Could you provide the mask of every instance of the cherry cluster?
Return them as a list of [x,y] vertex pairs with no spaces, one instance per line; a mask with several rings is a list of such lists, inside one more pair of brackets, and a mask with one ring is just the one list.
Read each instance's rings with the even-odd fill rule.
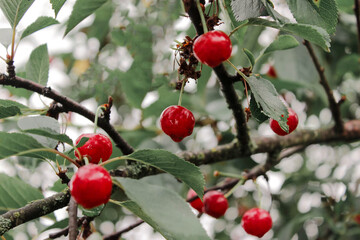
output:
[[[223,216],[228,208],[228,202],[226,198],[222,193],[218,191],[213,190],[205,193],[202,201],[198,197],[191,201],[190,205],[200,213],[204,213],[215,218],[219,218]],[[253,208],[243,213],[241,225],[248,234],[256,236],[260,238],[268,232],[272,227],[272,219],[270,215],[266,210],[258,208]],[[192,199],[197,195],[194,190],[190,189],[187,195],[187,199]]]
[[84,157],[88,160],[89,164],[80,167],[71,180],[69,184],[71,194],[75,201],[86,209],[90,209],[99,206],[108,202],[112,191],[112,180],[108,171],[100,165],[96,165],[101,161],[103,162],[108,160],[112,153],[112,144],[109,138],[102,134],[94,134],[86,133],[88,134],[83,134],[78,137],[75,143],[77,146],[84,137],[89,139],[80,147],[75,151],[75,155],[79,162],[83,162]]
[[[201,35],[195,39],[192,45],[193,52],[198,61],[211,67],[214,68],[230,58],[232,50],[232,45],[229,36],[222,31],[214,30]],[[195,123],[194,117],[191,111],[181,106],[168,106],[162,113],[160,117],[160,123],[162,130],[176,142],[180,142],[186,137],[192,134]],[[288,135],[295,130],[298,124],[298,115],[290,108],[288,108],[289,115],[287,119],[287,124],[289,127],[289,131],[287,132],[282,129],[277,121],[273,119],[270,119],[270,126],[273,131],[280,136]],[[271,69],[269,73],[272,77],[276,77],[275,69]]]

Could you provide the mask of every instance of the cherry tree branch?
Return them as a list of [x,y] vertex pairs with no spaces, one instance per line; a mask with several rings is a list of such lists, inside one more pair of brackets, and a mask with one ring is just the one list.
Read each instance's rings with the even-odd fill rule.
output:
[[310,42],[306,40],[304,40],[304,44],[308,51],[319,75],[320,79],[320,83],[323,87],[326,93],[332,114],[333,117],[335,121],[335,129],[338,133],[343,131],[343,119],[342,121],[340,110],[339,103],[337,103],[334,97],[333,92],[329,85],[325,75],[324,72],[324,68],[321,66],[319,61],[316,55]]
[[[250,153],[251,151],[251,141],[248,128],[247,126],[245,113],[240,100],[236,92],[233,84],[233,80],[235,76],[231,76],[225,69],[224,65],[220,63],[220,65],[214,68],[213,69],[217,76],[220,84],[221,90],[224,95],[229,108],[232,110],[236,125],[237,132],[236,136],[240,144],[240,148],[243,152]],[[183,0],[185,10],[189,16],[196,30],[198,35],[200,35],[204,33],[203,27],[201,22],[201,18],[195,0]]]
[[32,202],[21,208],[14,210],[9,211],[4,214],[0,215],[0,236],[8,231],[13,228],[24,223],[48,214],[53,212],[58,209],[65,207],[69,203],[70,197],[70,193],[67,189],[67,191],[58,193],[50,197],[39,200]]
[[[82,106],[78,103],[71,99],[58,93],[57,91],[53,90],[49,87],[45,87],[39,84],[23,78],[19,77],[10,78],[10,77],[4,74],[0,74],[0,85],[5,85],[20,88],[26,89],[40,94],[53,100],[59,103],[68,111],[75,112],[85,117],[94,123],[95,119],[95,114],[90,111]],[[118,148],[126,155],[132,153],[134,150],[119,134],[114,128],[107,120],[103,118],[98,118],[98,126],[102,128],[113,140]]]
[[[342,133],[336,132],[333,128],[313,130],[307,130],[295,131],[288,135],[283,137],[258,137],[254,138],[255,146],[254,153],[267,153],[282,149],[287,149],[279,153],[278,160],[259,165],[251,169],[244,175],[248,180],[264,174],[272,167],[279,163],[281,159],[294,153],[312,144],[326,143],[327,144],[337,141],[348,142],[358,141],[360,138],[360,120],[352,120],[344,124],[344,130]],[[0,235],[21,224],[50,213],[68,205],[70,198],[69,191],[55,195],[29,204],[22,208],[10,211],[0,216]],[[182,152],[177,155],[197,165],[208,164],[222,161],[226,161],[250,156],[250,154],[244,154],[239,148],[238,142],[232,143],[216,147],[210,150],[201,151],[196,153],[190,152]],[[127,169],[112,171],[113,175],[136,178],[161,173],[152,167],[148,172],[142,172],[141,176],[129,170],[130,165]],[[231,187],[236,182],[232,182],[226,187]]]

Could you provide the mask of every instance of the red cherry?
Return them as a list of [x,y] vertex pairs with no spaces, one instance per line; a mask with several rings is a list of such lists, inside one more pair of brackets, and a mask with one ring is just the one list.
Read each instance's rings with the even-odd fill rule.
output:
[[[87,133],[79,136],[76,140],[76,145],[78,144],[83,137],[85,137],[89,138],[87,142],[82,146],[78,148],[78,150],[83,157],[87,157],[91,163],[95,164],[99,163],[100,160],[105,161],[109,159],[112,153],[112,144],[109,138],[103,134]],[[77,159],[80,159],[79,155],[77,151],[75,151],[75,155]]]
[[93,164],[89,164],[79,168],[78,170],[72,178],[69,185],[71,194],[77,203],[88,209],[107,203],[109,201],[112,190],[112,181],[110,175],[106,169],[101,166]]
[[204,207],[203,212],[215,218],[219,218],[224,215],[226,211],[228,208],[228,202],[224,195],[221,192],[213,190],[213,191],[206,192],[203,199]]
[[[200,198],[196,198],[196,199],[190,202],[190,205],[199,212],[203,212],[202,211],[204,205]],[[193,197],[197,196],[196,192],[192,189],[190,189],[187,194],[187,199],[193,198]]]
[[260,238],[271,229],[272,225],[272,219],[269,213],[265,210],[257,208],[253,208],[244,213],[244,214],[242,218],[242,226],[244,229],[248,234],[256,236]]
[[354,221],[358,224],[360,225],[360,214],[356,214],[354,217]]
[[224,61],[228,59],[231,55],[232,47],[231,41],[227,34],[221,31],[211,31],[206,33],[199,36],[194,42],[193,46],[193,50],[194,54],[199,61],[211,67],[215,67],[219,65]]
[[267,75],[274,78],[277,78],[277,73],[275,69],[271,64],[268,70]]
[[174,105],[166,108],[162,113],[160,119],[160,124],[163,131],[172,138],[172,140],[176,142],[180,142],[184,138],[192,134],[195,123],[195,119],[191,111],[181,106]]
[[288,112],[289,114],[287,120],[287,124],[289,127],[289,131],[288,133],[282,129],[277,121],[273,119],[270,119],[270,126],[273,131],[277,134],[281,136],[284,136],[289,134],[296,129],[296,128],[298,124],[298,117],[294,110],[290,108],[288,108]]

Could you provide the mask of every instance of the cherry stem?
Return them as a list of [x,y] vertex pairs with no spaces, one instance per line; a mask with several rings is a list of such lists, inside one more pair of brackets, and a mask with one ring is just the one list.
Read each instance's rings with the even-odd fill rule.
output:
[[225,198],[229,198],[237,188],[238,187],[244,184],[246,180],[245,178],[241,178],[236,185],[227,192],[224,196]]
[[257,180],[254,180],[254,184],[256,185],[257,193],[258,191],[259,204],[259,208],[262,208],[261,205],[262,192],[261,192],[259,184],[255,181]]
[[187,79],[184,79],[182,83],[182,84],[181,88],[178,102],[178,106],[181,106],[182,100],[182,96],[184,89],[185,81],[187,81]]
[[51,152],[61,156],[62,157],[66,159],[78,167],[80,167],[80,165],[75,161],[66,155],[54,149],[48,148],[37,148],[39,149],[34,149],[22,152],[19,154],[14,155],[14,156],[19,155],[17,156],[24,155],[30,153],[45,151],[47,152]]
[[200,16],[202,25],[203,25],[203,29],[204,33],[207,33],[208,31],[207,26],[204,15],[202,9],[201,5],[200,4],[200,0],[196,0],[197,6]]
[[137,159],[130,158],[126,156],[119,156],[121,157],[117,157],[110,159],[107,160],[107,161],[99,163],[98,165],[103,166],[110,163],[121,160],[130,160],[137,161]]
[[240,25],[234,29],[230,32],[229,37],[235,33],[237,31],[243,27],[247,26],[248,24],[248,20],[246,20],[246,22]]
[[98,120],[100,112],[101,109],[102,111],[102,106],[99,106],[96,111],[95,115],[94,128],[94,133],[96,133],[97,128],[98,124]]
[[248,95],[247,86],[246,82],[248,81],[247,76],[238,69],[231,61],[227,59],[226,61],[229,65],[230,63],[230,66],[234,68],[239,75],[244,79],[244,84],[246,97],[248,105],[249,108],[250,106],[250,104]]

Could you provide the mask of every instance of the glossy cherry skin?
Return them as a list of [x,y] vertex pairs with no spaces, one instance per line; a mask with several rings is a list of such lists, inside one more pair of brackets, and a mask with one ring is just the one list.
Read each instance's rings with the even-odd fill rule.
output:
[[219,218],[224,215],[226,211],[228,208],[228,202],[224,195],[221,192],[217,191],[209,191],[204,194],[203,203],[204,203],[204,207],[203,212],[215,218]]
[[242,226],[244,229],[248,234],[256,236],[260,238],[270,230],[272,226],[272,219],[269,213],[265,210],[257,208],[253,208],[244,213],[244,214],[242,218]]
[[166,108],[162,113],[160,119],[160,123],[162,130],[176,142],[180,142],[184,138],[192,134],[195,123],[195,119],[191,111],[181,106],[174,105]]
[[294,110],[290,108],[288,108],[288,113],[289,113],[287,121],[287,125],[289,126],[289,131],[288,133],[282,129],[277,121],[273,119],[270,119],[270,126],[273,131],[278,135],[283,136],[290,134],[291,132],[295,130],[298,124],[298,117]]
[[[85,137],[89,138],[87,142],[82,146],[78,148],[78,150],[83,157],[87,157],[88,158],[90,163],[97,164],[98,164],[100,160],[105,161],[109,159],[112,153],[112,144],[109,138],[106,136],[102,134],[98,133],[99,134],[91,133],[87,133],[85,134],[81,134],[76,140],[75,144],[77,145],[83,137]],[[78,155],[77,151],[75,151],[75,155],[79,160],[79,155]]]
[[231,55],[232,50],[232,46],[231,41],[227,34],[221,31],[211,31],[206,33],[199,36],[194,42],[193,47],[193,51],[195,56],[200,62],[205,64],[211,67],[215,67],[219,65],[224,61],[228,59]]
[[[190,205],[199,212],[202,212],[203,210],[204,205],[200,198],[196,198],[196,199],[190,202]],[[190,189],[187,194],[187,199],[193,198],[193,197],[197,196],[197,195],[193,189]]]
[[109,201],[112,191],[112,180],[107,170],[101,166],[93,164],[89,164],[79,168],[78,170],[72,178],[69,185],[71,194],[77,203],[81,205],[86,209],[90,209],[106,203]]

